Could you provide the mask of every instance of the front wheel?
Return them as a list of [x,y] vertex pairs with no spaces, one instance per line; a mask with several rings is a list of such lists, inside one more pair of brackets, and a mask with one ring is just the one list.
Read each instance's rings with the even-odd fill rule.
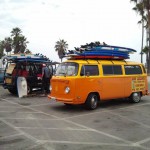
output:
[[70,107],[72,106],[72,104],[64,103],[65,106]]
[[85,103],[86,108],[92,110],[96,109],[98,104],[98,96],[96,94],[92,93],[90,94],[89,94]]
[[141,94],[138,92],[134,92],[136,93],[132,93],[132,95],[130,97],[131,101],[135,103],[136,103],[140,102],[141,98]]

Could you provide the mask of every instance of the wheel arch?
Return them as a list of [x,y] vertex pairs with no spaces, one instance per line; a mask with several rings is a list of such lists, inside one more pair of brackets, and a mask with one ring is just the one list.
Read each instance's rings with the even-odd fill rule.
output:
[[100,94],[97,92],[90,92],[87,96],[85,100],[85,103],[87,99],[90,94],[96,94],[98,98],[99,102],[100,100]]

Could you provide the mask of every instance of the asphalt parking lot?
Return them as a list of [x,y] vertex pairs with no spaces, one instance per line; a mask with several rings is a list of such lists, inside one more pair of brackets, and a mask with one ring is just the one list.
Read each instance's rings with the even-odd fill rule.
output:
[[129,150],[150,150],[150,96],[142,97],[142,101],[138,104],[134,104],[128,101],[124,100],[112,100],[105,102],[101,102],[97,110],[91,111],[86,110],[81,106],[76,106],[68,107],[63,104],[48,100],[47,97],[37,96],[32,96],[24,98],[19,98],[10,94],[0,86],[0,150],[60,150]]

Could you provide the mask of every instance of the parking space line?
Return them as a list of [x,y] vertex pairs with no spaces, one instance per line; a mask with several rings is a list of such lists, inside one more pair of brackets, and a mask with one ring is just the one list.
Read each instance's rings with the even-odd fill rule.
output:
[[123,139],[119,137],[106,133],[92,128],[88,127],[84,125],[79,124],[69,120],[64,119],[64,121],[71,123],[80,127],[85,128],[92,131],[106,136],[114,139],[119,140],[125,143],[130,143],[131,145],[131,142]]
[[132,108],[128,108],[135,111],[143,112],[141,109],[134,107],[130,107]]
[[92,130],[86,129],[72,128],[52,128],[38,127],[16,127],[14,128],[25,129],[38,129],[51,130],[60,130],[67,131],[65,130],[70,131],[94,131]]
[[143,104],[139,103],[135,105],[130,106],[133,107],[137,107],[146,105],[150,105],[150,103],[145,103]]
[[11,105],[13,106],[0,106],[0,108],[8,108],[12,107],[15,108],[19,108],[19,106],[15,106]]
[[7,136],[1,137],[0,136],[0,140],[10,138],[22,135],[24,134],[20,133],[19,134],[15,134]]
[[132,120],[134,119],[129,119],[128,117],[120,115],[111,111],[112,112],[107,112],[113,114],[120,117],[120,118],[124,118],[128,120],[141,125],[142,126],[147,127],[145,128],[150,128],[150,126],[142,123],[138,121]]
[[51,115],[41,111],[35,109],[28,106],[24,106],[18,103],[13,102],[6,99],[3,99],[3,100],[13,104],[16,104],[23,108],[26,108],[34,111],[37,112],[50,116],[58,119],[60,118],[54,115]]
[[140,145],[132,144],[125,144],[111,143],[107,143],[93,142],[81,142],[67,141],[63,141],[49,140],[42,140],[41,141],[46,143],[44,144],[48,143],[52,143],[65,144],[70,144],[83,145],[87,145],[102,146],[109,146],[124,147],[129,147],[134,148],[132,147],[137,148],[138,147],[144,150],[148,150],[149,149],[145,147]]
[[12,124],[3,119],[0,118],[0,120],[10,127],[14,129],[20,133],[21,134],[25,136],[35,142],[38,142],[39,140],[28,134],[17,128],[14,128],[16,127]]
[[[85,116],[94,114],[106,112],[110,112],[113,110],[99,110],[101,111],[96,111],[84,114],[76,115],[70,117],[66,117],[63,119],[72,119],[73,118]],[[114,109],[115,110],[120,109],[124,109],[137,107],[145,105],[150,105],[150,103],[146,103],[144,104],[139,104],[141,105],[137,104],[139,105],[130,106],[122,107]]]
[[35,112],[28,111],[30,112],[25,112],[21,111],[16,113],[20,113],[29,114],[27,113],[32,114],[42,114],[38,112],[33,111]]
[[[114,139],[119,140],[125,143],[130,143],[131,145],[131,142],[123,139],[115,136],[101,131],[94,129],[88,127],[74,122],[69,120],[63,119],[61,120],[65,120],[63,121],[73,124],[86,129],[91,130],[97,133],[104,135],[108,137],[110,137]],[[44,114],[49,116],[53,116],[54,118],[61,119],[61,118],[54,115],[51,115],[38,110],[32,108],[26,107],[28,106],[23,106],[19,104],[17,105],[19,105],[24,108],[27,108],[35,111],[40,112]],[[4,99],[2,100],[4,100],[11,103],[14,103],[14,102]],[[18,103],[15,103],[16,104]]]
[[42,121],[46,120],[44,121],[48,120],[46,121],[57,120],[64,120],[62,119],[48,119],[34,118],[9,118],[5,117],[5,119],[4,117],[0,117],[0,118],[4,119],[9,120],[17,119],[15,120],[44,120]]
[[16,107],[19,108],[19,106],[13,106],[15,105],[17,104],[12,104],[11,106],[5,106],[1,105],[0,107],[11,107],[12,105],[12,107]]
[[13,111],[0,111],[0,113],[11,113],[15,111]]
[[[28,134],[20,129],[18,128],[14,128],[16,127],[12,124],[3,119],[0,118],[0,120],[10,127],[17,131],[18,132],[22,135],[31,140],[37,144],[44,144],[44,141],[41,141],[34,137],[29,134]],[[47,150],[49,150],[48,148]]]
[[[28,148],[28,150],[31,150],[36,148],[36,147],[44,145],[46,142],[41,142],[43,143],[36,144]],[[54,150],[52,147],[52,149],[49,147],[48,149],[44,147],[44,149],[50,150]]]
[[28,107],[35,107],[42,106],[46,105],[46,106],[50,104],[48,103],[44,104],[41,104],[37,105],[39,104],[35,105],[31,105]]
[[140,141],[134,143],[134,144],[138,144],[139,145],[150,141],[150,137],[145,139],[144,139]]
[[69,141],[63,141],[49,140],[40,140],[40,141],[48,143],[52,143],[67,144],[74,144],[89,145],[99,145],[103,146],[101,145],[110,146],[122,146],[126,147],[128,146],[132,146],[134,145],[127,143],[129,144],[123,144],[111,143],[107,143],[93,142],[83,142]]
[[107,112],[109,110],[102,110],[100,111],[96,111],[84,114],[76,115],[69,117],[65,117],[62,119],[70,119],[74,118],[79,117],[90,115],[96,114],[99,113]]

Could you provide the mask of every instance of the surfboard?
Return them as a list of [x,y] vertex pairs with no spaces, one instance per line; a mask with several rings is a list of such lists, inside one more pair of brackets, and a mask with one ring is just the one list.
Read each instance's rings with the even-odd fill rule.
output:
[[130,48],[117,46],[105,45],[101,45],[97,46],[93,46],[91,47],[87,46],[87,48],[85,45],[85,48],[80,47],[82,48],[78,48],[78,51],[82,52],[80,51],[86,51],[101,50],[111,50],[123,52],[132,53],[136,52],[136,50]]
[[130,55],[128,53],[120,52],[116,51],[118,52],[113,51],[107,52],[109,51],[92,51],[88,52],[90,51],[86,51],[83,53],[77,53],[77,52],[74,54],[79,55],[86,55],[84,56],[91,55],[100,55],[105,56],[103,55],[109,56],[107,55],[111,56],[113,55],[117,56],[121,56],[126,57]]
[[75,50],[69,50],[69,53],[66,54],[65,57],[71,57],[73,59],[75,58],[76,59],[88,58],[93,59],[91,58],[104,59],[102,58],[107,59],[129,59],[130,57],[129,53],[130,54],[136,52],[136,50],[130,48],[117,46],[105,45],[96,45],[95,47],[94,43],[91,44],[83,45],[79,48],[75,48]]
[[17,80],[17,84],[18,94],[19,98],[24,97],[22,96],[27,96],[27,82],[25,77],[18,77]]
[[131,53],[136,52],[136,50],[129,48],[117,46],[111,46],[107,45],[109,46],[99,46],[91,48],[91,50],[111,50],[123,52]]
[[[91,52],[87,51],[81,53],[77,52],[74,53],[76,54],[72,54],[72,53],[65,56],[68,57],[77,58],[78,57],[79,59],[78,55],[79,56],[83,56],[81,57],[80,58],[84,58],[84,57],[89,58],[95,57],[100,58],[107,58],[105,57],[100,57],[103,56],[111,56],[111,58],[116,57],[114,58],[119,58],[120,57],[125,59],[129,59],[129,54],[128,53],[120,52],[113,52],[109,51],[105,50],[107,51],[89,51]],[[91,56],[93,57],[90,57]]]
[[[89,56],[74,56],[74,57],[70,57],[70,59],[119,59],[119,60],[122,60],[126,58],[120,56],[98,56],[98,55],[89,55]],[[127,58],[126,59],[127,59]]]

